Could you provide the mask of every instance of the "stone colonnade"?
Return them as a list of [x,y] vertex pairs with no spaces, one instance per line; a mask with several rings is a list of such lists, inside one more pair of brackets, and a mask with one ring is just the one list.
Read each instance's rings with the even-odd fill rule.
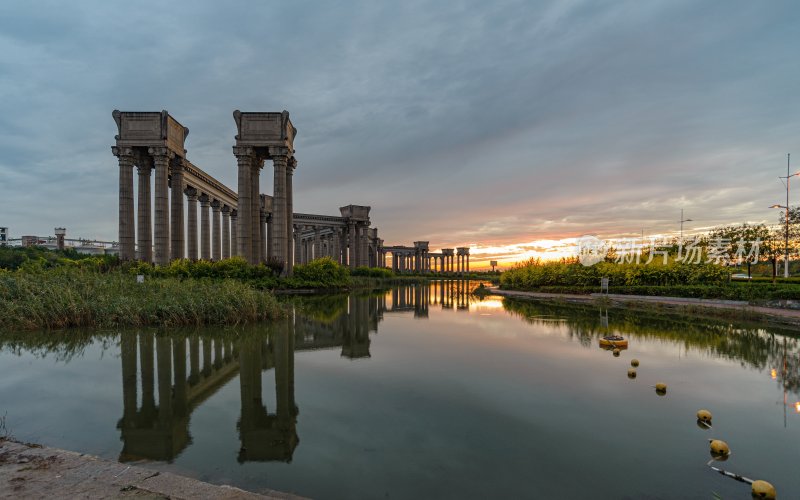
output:
[[439,253],[429,253],[428,242],[415,242],[414,247],[393,246],[383,248],[385,263],[385,254],[389,252],[392,256],[392,270],[397,273],[411,272],[416,273],[428,273],[435,272],[439,273],[462,274],[469,273],[469,263],[470,251],[469,247],[460,247],[456,249],[444,249]]
[[357,219],[350,214],[355,213],[354,207],[368,211],[370,207],[364,207],[351,205],[340,209],[344,216],[340,217],[319,216],[306,214],[295,214],[294,235],[294,258],[296,263],[305,264],[322,257],[329,257],[338,263],[352,268],[361,267],[381,267],[385,262],[383,242],[378,236],[378,229],[369,227],[369,219]]

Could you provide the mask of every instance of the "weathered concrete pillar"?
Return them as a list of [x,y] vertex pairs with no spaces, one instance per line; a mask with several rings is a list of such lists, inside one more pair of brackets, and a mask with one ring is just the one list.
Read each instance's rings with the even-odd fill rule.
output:
[[273,256],[273,218],[271,212],[267,214],[266,225],[266,252],[267,260],[270,260]]
[[200,213],[201,217],[200,232],[200,258],[203,260],[211,260],[211,241],[209,217],[209,207],[210,199],[206,194],[202,194],[199,198],[200,204]]
[[221,228],[220,219],[221,203],[216,199],[211,202],[212,212],[212,233],[211,237],[212,257],[212,261],[219,261],[221,258]]
[[357,254],[358,242],[357,231],[357,227],[355,222],[349,222],[348,225],[349,243],[349,247],[348,264],[351,269],[355,269],[357,266]]
[[159,401],[158,410],[158,414],[159,420],[164,427],[168,426],[171,422],[172,416],[172,360],[171,343],[169,337],[157,337],[156,344]]
[[469,267],[469,262],[470,256],[468,252],[465,257],[466,257],[466,271],[468,274],[470,270]]
[[151,166],[143,161],[138,167],[138,199],[137,234],[138,238],[137,251],[137,259],[144,262],[152,263],[153,259],[152,250],[152,228],[151,205]]
[[238,211],[235,209],[230,211],[230,240],[231,256],[237,255],[238,241]]
[[187,198],[187,258],[195,262],[198,258],[198,241],[197,237],[198,233],[197,208],[197,189],[190,187],[185,190]]
[[340,228],[335,228],[331,238],[332,240],[332,257],[335,262],[341,263],[340,233]]
[[359,237],[360,246],[359,250],[360,264],[358,265],[368,267],[369,265],[369,242],[368,229],[369,229],[366,225],[362,225],[359,232],[360,238]]
[[184,188],[183,173],[183,158],[174,158],[171,162],[171,190],[170,213],[171,217],[170,226],[171,236],[170,247],[171,251],[170,256],[172,260],[185,258],[184,210],[183,193]]
[[294,240],[293,201],[293,172],[297,165],[295,157],[290,157],[287,162],[286,177],[286,219],[287,235],[288,239],[287,244],[287,262],[288,264],[287,275],[291,275],[294,263]]
[[238,172],[238,193],[237,220],[237,244],[236,255],[243,257],[248,263],[253,263],[252,250],[252,233],[250,225],[251,215],[251,164],[253,163],[252,152],[252,148],[238,146],[234,146],[233,150],[234,154],[237,158]]
[[230,234],[230,208],[228,205],[224,205],[221,210],[222,222],[222,229],[221,242],[222,246],[221,251],[221,259],[227,259],[231,257]]
[[295,243],[294,248],[294,264],[303,264],[302,253],[302,248],[303,246],[300,239],[300,226],[295,225],[293,228],[293,238]]
[[287,275],[289,271],[288,266],[287,252],[288,246],[287,224],[286,185],[287,176],[286,174],[288,159],[288,151],[283,148],[275,148],[282,149],[284,154],[273,155],[274,177],[273,210],[273,254],[275,259],[283,265],[283,274]]
[[133,152],[131,148],[114,146],[111,152],[118,157],[119,169],[119,236],[120,259],[128,261],[135,259],[135,232],[133,188]]
[[154,262],[159,265],[165,265],[169,263],[170,256],[169,205],[169,193],[168,182],[170,158],[172,154],[166,147],[149,148],[149,152],[153,157],[155,169],[154,196]]
[[317,259],[321,257],[321,246],[322,244],[320,236],[320,230],[319,226],[314,226],[313,230],[314,234],[313,241],[313,255],[312,259]]
[[253,263],[256,264],[263,262],[261,221],[261,211],[262,211],[260,191],[260,166],[255,162],[251,167],[251,228],[252,238],[251,242]]
[[133,332],[125,332],[120,335],[120,351],[122,366],[123,400],[123,414],[126,421],[134,418],[137,412],[138,398],[137,355],[137,335]]
[[261,243],[259,249],[262,261],[267,261],[267,254],[268,256],[267,247],[268,241],[267,214],[263,210],[259,210],[259,222],[260,237]]

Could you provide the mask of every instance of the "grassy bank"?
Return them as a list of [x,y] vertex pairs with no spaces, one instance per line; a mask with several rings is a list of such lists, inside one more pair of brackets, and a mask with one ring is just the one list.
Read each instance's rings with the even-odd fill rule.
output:
[[28,329],[77,327],[168,326],[215,324],[238,324],[272,319],[280,316],[283,312],[272,294],[257,290],[246,284],[233,279],[210,280],[189,278],[185,279],[169,278],[148,279],[143,283],[137,283],[135,277],[120,272],[100,273],[76,269],[58,269],[40,273],[0,273],[0,314],[5,329]]
[[729,268],[711,264],[685,264],[671,263],[667,265],[649,264],[620,264],[603,262],[593,266],[584,266],[577,263],[544,262],[533,261],[520,265],[502,274],[500,282],[503,289],[568,294],[586,294],[599,292],[601,279],[608,276],[610,284],[609,292],[615,294],[739,300],[755,303],[780,300],[800,300],[800,283],[792,281],[773,283],[769,281],[753,280],[731,281]]

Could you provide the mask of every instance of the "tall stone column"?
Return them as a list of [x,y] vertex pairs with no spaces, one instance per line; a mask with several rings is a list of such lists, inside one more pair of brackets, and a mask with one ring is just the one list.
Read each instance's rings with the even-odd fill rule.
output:
[[369,238],[368,234],[369,228],[365,225],[360,228],[360,250],[359,254],[360,258],[360,265],[369,267]]
[[314,226],[313,253],[312,259],[317,259],[321,257],[321,249],[322,243],[320,237],[320,230],[319,226]]
[[340,263],[343,265],[347,265],[347,228],[345,227],[341,229],[340,236],[340,246],[341,254]]
[[262,209],[260,191],[260,167],[256,162],[251,169],[251,210],[252,256],[254,263],[257,264],[263,261],[261,219],[261,215]]
[[237,255],[238,241],[238,211],[235,209],[230,211],[230,240],[231,256]]
[[260,220],[259,226],[261,243],[259,248],[262,261],[267,261],[267,256],[268,254],[267,249],[268,239],[269,241],[267,224],[268,215],[264,210],[260,210],[259,214]]
[[222,229],[221,242],[222,246],[221,251],[221,259],[227,259],[231,257],[230,234],[230,206],[224,205],[221,210],[222,220]]
[[154,197],[154,262],[159,265],[165,265],[169,263],[170,255],[169,249],[170,245],[169,197],[168,178],[171,152],[166,148],[161,147],[149,148],[149,152],[153,157],[155,168]]
[[341,263],[340,235],[340,230],[336,227],[332,235],[332,257],[335,262]]
[[302,245],[300,237],[300,226],[293,226],[293,238],[295,243],[294,250],[294,263],[299,264],[303,263],[302,254]]
[[201,223],[200,232],[200,256],[202,260],[211,260],[211,244],[209,213],[209,207],[210,199],[206,194],[202,194],[199,198],[200,204]]
[[266,252],[267,260],[270,260],[273,256],[273,217],[271,213],[267,214],[266,227],[266,239],[267,243],[266,247]]
[[145,164],[145,159],[138,167],[138,207],[137,228],[138,235],[137,250],[137,259],[144,262],[152,263],[153,259],[152,250],[152,229],[151,206],[151,165]]
[[348,226],[348,233],[350,237],[349,248],[348,262],[351,269],[355,269],[358,264],[358,250],[357,252],[358,247],[357,226],[355,222],[350,222]]
[[249,263],[253,264],[252,249],[252,233],[250,224],[251,216],[251,164],[253,163],[252,152],[252,148],[238,146],[234,146],[233,150],[234,154],[237,158],[238,172],[238,180],[237,233],[237,244],[236,255],[243,257]]
[[135,232],[133,188],[133,152],[131,148],[125,147],[112,147],[112,153],[118,157],[119,169],[119,219],[118,223],[119,239],[120,259],[128,261],[135,259]]
[[466,260],[466,272],[469,273],[469,262],[470,256],[468,252],[465,256]]
[[170,224],[171,236],[170,246],[171,252],[170,256],[172,260],[179,259],[183,259],[185,255],[184,222],[184,211],[183,192],[184,188],[183,175],[183,158],[174,158],[171,162],[171,195],[170,208],[171,220]]
[[216,199],[211,202],[212,212],[212,234],[211,238],[212,256],[212,261],[217,261],[221,260],[221,230],[220,217],[221,203]]
[[197,189],[189,187],[185,191],[187,198],[187,243],[188,259],[195,261],[198,259],[198,245],[197,196]]
[[287,225],[286,184],[287,177],[286,173],[288,160],[288,150],[285,150],[283,155],[279,155],[273,156],[274,174],[273,215],[273,254],[276,260],[283,264],[283,274],[287,275],[289,271],[287,255],[288,243]]
[[297,165],[296,159],[292,157],[287,160],[286,179],[286,223],[288,240],[287,245],[287,257],[288,265],[287,274],[291,276],[294,262],[294,252],[293,250],[295,242],[293,236],[294,236],[293,207],[293,172]]

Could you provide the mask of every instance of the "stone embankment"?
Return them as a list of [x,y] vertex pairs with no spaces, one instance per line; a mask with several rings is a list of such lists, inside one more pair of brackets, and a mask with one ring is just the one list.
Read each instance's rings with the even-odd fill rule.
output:
[[16,442],[8,439],[0,439],[0,498],[126,498],[169,499],[230,499],[234,500],[297,499],[301,497],[274,491],[259,494],[228,486],[219,486],[167,472],[158,472],[139,466],[132,466],[69,451]]

